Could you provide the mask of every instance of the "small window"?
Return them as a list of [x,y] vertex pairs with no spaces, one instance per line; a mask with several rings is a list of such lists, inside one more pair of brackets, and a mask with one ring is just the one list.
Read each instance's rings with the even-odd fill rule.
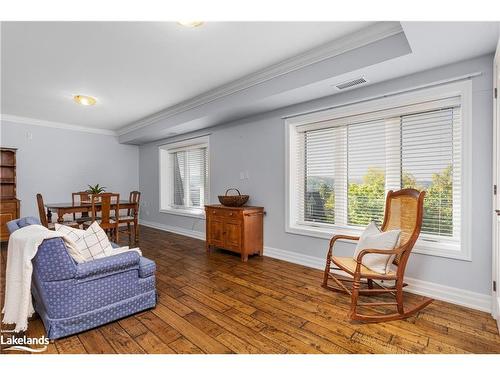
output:
[[208,137],[202,137],[160,146],[160,208],[161,212],[175,213],[183,215],[194,215],[198,216],[203,214],[205,204],[208,204],[208,175],[209,171],[208,164]]

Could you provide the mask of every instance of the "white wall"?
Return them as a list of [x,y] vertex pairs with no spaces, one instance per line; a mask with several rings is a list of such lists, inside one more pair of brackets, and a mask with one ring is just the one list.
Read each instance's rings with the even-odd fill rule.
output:
[[[411,278],[468,291],[474,297],[479,293],[481,298],[488,298],[491,288],[491,247],[492,125],[492,56],[488,55],[423,72],[314,101],[293,106],[212,128],[200,134],[210,132],[210,201],[217,204],[217,195],[223,193],[227,187],[237,187],[243,192],[251,196],[250,204],[264,206],[267,212],[265,219],[265,246],[291,252],[298,259],[323,259],[326,253],[327,240],[285,233],[285,136],[283,116],[331,106],[475,72],[483,73],[472,80],[473,93],[472,186],[472,262],[418,254],[412,256],[407,273]],[[159,187],[158,182],[158,146],[165,141],[159,141],[140,146],[139,177],[143,203],[141,219],[146,222],[175,228],[180,231],[204,233],[204,220],[161,213],[158,210]],[[351,245],[344,244],[339,252],[346,255],[352,253]],[[239,174],[246,169],[249,173],[249,180],[240,181]]]
[[1,147],[13,147],[18,149],[17,156],[17,195],[21,202],[21,216],[31,215],[37,217],[36,194],[41,193],[46,203],[61,202],[71,202],[71,192],[86,190],[88,184],[98,184],[106,186],[108,191],[118,192],[128,199],[130,191],[138,189],[138,146],[119,144],[117,138],[111,135],[95,134],[86,132],[47,127],[28,125],[10,122],[1,121]]

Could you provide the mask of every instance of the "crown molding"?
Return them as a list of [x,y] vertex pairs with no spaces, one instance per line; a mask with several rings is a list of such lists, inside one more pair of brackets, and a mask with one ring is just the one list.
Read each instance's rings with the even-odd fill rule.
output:
[[343,37],[324,44],[265,68],[226,84],[165,109],[121,128],[117,130],[117,134],[121,136],[165,119],[251,87],[270,80],[277,77],[311,65],[386,38],[404,32],[399,22],[380,22]]
[[6,114],[0,114],[1,120],[20,124],[38,126],[55,128],[74,131],[84,132],[104,135],[117,136],[116,132],[112,130],[94,128],[72,124],[57,122],[24,117]]

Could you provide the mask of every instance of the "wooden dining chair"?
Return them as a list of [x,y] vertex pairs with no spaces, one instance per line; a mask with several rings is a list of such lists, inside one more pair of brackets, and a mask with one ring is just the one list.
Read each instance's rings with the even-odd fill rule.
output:
[[[351,307],[348,315],[352,320],[368,322],[379,322],[407,318],[430,304],[434,300],[427,298],[409,310],[404,308],[403,297],[404,277],[406,266],[412,249],[420,233],[423,219],[423,207],[425,192],[420,192],[414,189],[403,189],[398,191],[389,191],[386,198],[385,213],[381,231],[401,230],[399,244],[392,250],[368,249],[362,250],[355,260],[351,257],[338,257],[333,255],[333,249],[336,242],[341,239],[352,240],[359,240],[359,237],[343,235],[336,235],[331,239],[327,256],[323,282],[322,286],[330,290],[349,294],[351,298]],[[371,270],[362,264],[363,257],[369,254],[384,254],[394,256],[393,265],[395,269],[383,274]],[[378,301],[362,303],[358,301],[360,295],[380,295],[384,293],[388,293],[395,297],[395,302]],[[392,306],[396,308],[397,312],[381,313],[373,309],[378,306],[382,306],[386,308]],[[371,312],[363,315],[357,311],[359,307],[365,308]],[[331,271],[332,269],[345,272],[350,276],[345,277]],[[394,283],[394,286],[386,286],[376,281]],[[336,283],[336,288],[328,285],[329,279]]]
[[[80,205],[85,204],[91,204],[90,195],[91,194],[85,191],[79,191],[81,192],[76,192],[72,193],[72,204],[74,207],[76,203]],[[81,212],[81,213],[80,217],[77,217],[76,213],[73,213],[73,220],[80,223],[90,220],[89,213],[87,212]]]
[[129,243],[131,243],[132,229],[133,224],[134,243],[137,244],[139,240],[139,235],[138,220],[140,200],[141,193],[138,191],[131,191],[129,197],[129,203],[134,204],[133,208],[126,209],[126,215],[120,215],[118,220],[120,227],[127,227],[126,233],[128,233]]
[[[39,214],[40,221],[42,225],[51,230],[55,229],[55,223],[49,222],[48,217],[46,212],[42,195],[39,192],[36,196]],[[79,224],[75,221],[64,221],[58,223],[64,225],[69,226],[75,228],[79,228]]]
[[91,215],[90,220],[83,223],[84,228],[88,228],[95,220],[102,228],[110,236],[111,240],[117,243],[119,239],[118,228],[118,220],[114,219],[119,215],[119,193],[102,193],[100,194],[94,194],[90,195],[91,207]]

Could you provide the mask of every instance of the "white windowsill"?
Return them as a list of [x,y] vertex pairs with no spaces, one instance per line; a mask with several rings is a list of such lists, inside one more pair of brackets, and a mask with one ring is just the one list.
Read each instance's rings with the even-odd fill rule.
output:
[[[426,241],[425,238],[420,238],[415,245],[412,252],[425,255],[428,255],[467,261],[471,261],[471,257],[465,253],[462,252],[459,244],[441,241],[435,242]],[[346,228],[335,228],[315,227],[303,225],[295,225],[293,226],[287,225],[285,231],[289,233],[330,240],[335,235],[339,235],[360,236],[364,229]],[[355,241],[344,239],[338,241],[355,243]]]
[[176,215],[182,216],[191,217],[199,219],[205,219],[205,213],[203,210],[193,209],[171,208],[167,208],[169,209],[160,209],[159,212],[162,213]]

